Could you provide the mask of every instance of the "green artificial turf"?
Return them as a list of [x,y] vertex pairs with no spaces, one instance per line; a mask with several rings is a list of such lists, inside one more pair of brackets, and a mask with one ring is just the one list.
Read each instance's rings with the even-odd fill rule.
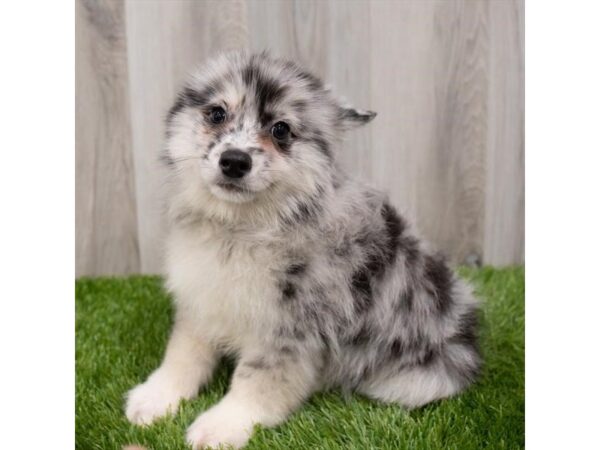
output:
[[[484,268],[475,270],[461,270],[461,274],[473,282],[483,303],[482,347],[485,363],[482,378],[464,394],[407,413],[396,405],[384,405],[356,395],[346,399],[337,391],[317,394],[285,423],[273,429],[257,429],[247,448],[253,449],[512,449],[524,447],[524,268],[497,269]],[[226,391],[232,370],[232,363],[223,363],[213,381],[194,400],[184,402],[176,415],[165,418],[146,428],[128,424],[123,412],[123,396],[132,387],[142,381],[159,365],[168,337],[172,314],[169,298],[163,289],[160,277],[79,279],[76,283],[76,446],[80,449],[120,449],[127,444],[141,444],[152,450],[185,448],[184,431],[198,414],[219,400]]]

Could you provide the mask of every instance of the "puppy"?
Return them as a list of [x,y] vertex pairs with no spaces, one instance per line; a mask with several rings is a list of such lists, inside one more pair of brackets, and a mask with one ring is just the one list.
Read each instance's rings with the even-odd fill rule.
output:
[[314,392],[333,387],[356,391],[374,399],[413,408],[458,393],[473,381],[481,365],[477,345],[477,304],[468,285],[455,276],[440,257],[426,249],[382,193],[349,179],[336,164],[336,153],[343,152],[342,133],[372,120],[376,114],[341,105],[316,77],[291,62],[260,54],[232,53],[214,59],[190,79],[167,116],[167,145],[163,158],[169,169],[168,198],[169,231],[166,246],[167,284],[176,304],[174,327],[161,366],[143,383],[129,392],[125,412],[131,423],[144,424],[175,410],[180,400],[194,398],[200,387],[208,382],[220,356],[228,353],[238,358],[228,394],[217,404],[199,416],[187,431],[187,439],[193,448],[222,445],[245,446],[256,423],[269,427],[281,423]]

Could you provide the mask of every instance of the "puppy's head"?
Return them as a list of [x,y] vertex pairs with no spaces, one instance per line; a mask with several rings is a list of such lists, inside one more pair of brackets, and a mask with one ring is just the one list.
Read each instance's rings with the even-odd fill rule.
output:
[[207,63],[201,71],[193,76],[181,92],[167,119],[167,142],[165,160],[172,167],[181,187],[188,192],[188,201],[198,200],[210,205],[218,203],[220,208],[233,208],[237,205],[262,202],[272,204],[290,195],[310,194],[322,189],[324,184],[330,183],[336,144],[342,132],[355,126],[369,122],[376,114],[342,106],[323,85],[319,79],[289,61],[272,58],[265,54],[249,55],[242,53],[231,53],[219,57]]

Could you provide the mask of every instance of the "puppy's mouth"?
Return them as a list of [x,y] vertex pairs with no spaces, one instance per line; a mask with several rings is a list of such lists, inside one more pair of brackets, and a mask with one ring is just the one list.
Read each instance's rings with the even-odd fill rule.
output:
[[229,202],[238,203],[243,203],[251,200],[255,197],[256,193],[250,189],[243,183],[227,180],[220,180],[211,185],[211,191],[216,197]]
[[226,191],[230,192],[241,193],[246,193],[251,192],[245,187],[237,183],[229,181],[220,181],[217,183],[217,187],[218,186]]

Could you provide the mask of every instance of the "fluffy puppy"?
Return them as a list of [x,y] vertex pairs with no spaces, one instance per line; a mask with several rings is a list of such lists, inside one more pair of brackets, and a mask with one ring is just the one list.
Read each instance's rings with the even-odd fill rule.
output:
[[190,79],[167,116],[167,145],[163,158],[169,169],[169,230],[166,246],[167,284],[176,305],[174,326],[162,365],[146,381],[127,394],[126,415],[135,424],[147,424],[176,408],[180,400],[192,398],[210,377],[220,356],[230,353],[238,359],[229,391],[220,402],[199,416],[187,431],[187,439],[194,448],[227,444],[238,448],[246,445],[254,425],[273,426],[280,423],[314,392],[331,387],[354,390],[372,398],[413,408],[455,394],[473,382],[481,363],[476,343],[477,305],[469,287],[452,273],[441,258],[425,249],[383,193],[348,179],[336,164],[336,153],[343,150],[341,135],[347,130],[370,121],[376,114],[342,106],[317,78],[291,62],[259,54],[232,53],[215,58]]

